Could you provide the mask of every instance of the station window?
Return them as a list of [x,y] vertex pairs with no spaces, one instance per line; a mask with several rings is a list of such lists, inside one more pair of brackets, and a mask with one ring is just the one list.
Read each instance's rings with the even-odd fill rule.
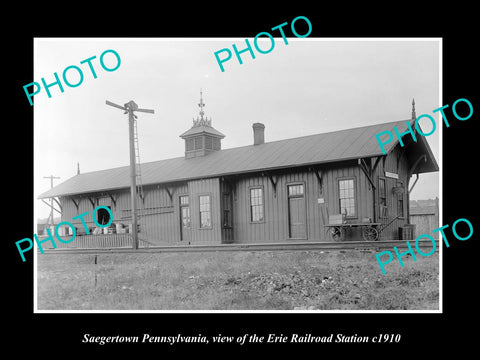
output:
[[199,195],[200,215],[200,227],[203,228],[208,228],[212,226],[211,219],[211,212],[210,195],[201,195],[200,197]]
[[263,191],[263,187],[257,187],[253,188],[250,188],[250,222],[262,222],[264,219],[264,208]]
[[355,183],[355,179],[351,178],[349,179],[341,179],[338,181],[339,189],[339,203],[340,211],[343,215],[345,212],[347,217],[356,217],[356,204]]
[[223,226],[224,228],[228,228],[232,227],[232,222],[231,209],[232,205],[231,202],[232,202],[231,198],[230,193],[223,193]]
[[181,220],[182,226],[186,228],[191,226],[190,225],[190,212],[189,201],[189,197],[190,196],[186,195],[184,196],[180,196],[180,210]]
[[288,188],[288,195],[289,197],[294,196],[302,196],[304,193],[304,188],[303,184],[298,184],[294,185],[289,185]]
[[378,179],[379,183],[379,200],[380,218],[384,218],[387,217],[387,204],[386,181],[383,177]]
[[[397,215],[400,217],[404,217],[404,194],[403,192],[399,192],[398,194],[397,192]],[[397,187],[402,188],[403,188],[403,183],[399,181],[397,181]]]

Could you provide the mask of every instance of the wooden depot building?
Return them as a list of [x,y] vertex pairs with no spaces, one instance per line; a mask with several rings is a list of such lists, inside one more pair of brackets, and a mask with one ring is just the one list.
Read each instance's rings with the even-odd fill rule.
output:
[[[438,166],[425,137],[418,135],[415,143],[410,136],[403,137],[404,147],[395,140],[385,146],[386,155],[383,155],[374,135],[397,126],[398,132],[405,132],[409,120],[412,126],[416,116],[413,107],[411,119],[269,142],[264,141],[265,126],[260,123],[253,123],[253,144],[236,148],[222,149],[221,143],[225,135],[214,128],[211,121],[204,117],[204,102],[200,100],[200,115],[189,130],[180,135],[185,143],[185,156],[141,164],[141,189],[138,193],[139,234],[140,246],[198,244],[304,242],[332,241],[329,225],[333,218],[344,224],[379,224],[379,238],[388,240],[414,236],[403,231],[409,223],[409,190],[415,183],[411,183],[412,175],[438,171]],[[40,199],[54,198],[61,207],[62,220],[71,222],[76,226],[77,237],[68,247],[127,246],[131,245],[131,214],[129,165],[100,171],[78,174],[40,195]],[[73,217],[85,212],[90,212],[99,205],[109,206],[114,218],[112,226],[99,235],[92,235],[96,224],[86,221],[92,233],[87,236],[80,219],[72,221]],[[346,226],[343,239],[362,240],[361,227]],[[109,216],[107,211],[97,211],[99,224]]]

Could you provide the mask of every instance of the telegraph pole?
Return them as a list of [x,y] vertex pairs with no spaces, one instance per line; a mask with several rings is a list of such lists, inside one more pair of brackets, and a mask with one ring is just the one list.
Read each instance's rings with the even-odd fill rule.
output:
[[137,213],[136,174],[135,140],[134,127],[134,122],[137,117],[134,113],[134,111],[149,113],[153,114],[155,110],[145,109],[140,109],[133,100],[121,106],[107,100],[105,104],[124,110],[124,114],[129,114],[129,137],[130,159],[130,180],[131,202],[132,224],[132,247],[134,250],[138,249],[138,241],[137,218]]
[[136,165],[135,158],[134,135],[134,116],[133,111],[129,110],[128,112],[129,116],[129,139],[130,161],[130,168],[131,200],[132,226],[133,240],[132,249],[138,249],[138,242],[137,219],[137,210],[136,177]]
[[[53,208],[54,210],[53,203],[53,198],[51,198],[50,201],[50,214],[47,220],[46,227],[48,227],[51,220],[51,225],[54,226],[54,219]],[[53,188],[53,180],[56,179],[60,179],[60,177],[56,177],[52,175],[48,176],[44,176],[43,178],[52,180],[51,181],[51,188]]]

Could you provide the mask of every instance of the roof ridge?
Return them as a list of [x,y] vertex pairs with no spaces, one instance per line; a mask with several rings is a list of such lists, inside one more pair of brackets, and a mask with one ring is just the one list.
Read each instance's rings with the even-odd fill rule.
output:
[[[412,119],[406,119],[404,120],[399,120],[390,122],[373,124],[360,126],[352,128],[347,128],[338,130],[334,130],[326,132],[312,134],[289,138],[270,141],[266,141],[262,144],[256,145],[252,144],[239,146],[231,148],[222,149],[218,152],[223,152],[225,151],[248,147],[253,147],[257,148],[262,145],[280,142],[285,141],[295,140],[322,135],[324,135],[341,132],[354,130],[371,127],[381,125],[385,125],[410,121]],[[163,160],[158,160],[161,161]]]
[[[385,125],[402,122],[406,122],[411,119],[401,120],[384,123],[380,123],[360,126],[352,128],[348,128],[313,134],[299,136],[290,138],[282,139],[275,140],[266,142],[264,144],[256,145],[251,144],[247,145],[243,145],[235,147],[222,149],[218,151],[222,153],[234,150],[243,148],[252,147],[258,148],[259,146],[286,141],[292,141],[304,138],[315,137],[315,136],[324,135],[345,131],[348,131],[376,126],[381,125]],[[107,171],[129,167],[129,165],[125,165],[121,166],[113,167],[107,169],[95,170],[87,172],[83,172],[74,176],[75,177],[98,172]],[[141,165],[149,164],[178,159],[183,159],[185,156],[177,156],[177,157],[155,160],[150,161],[146,162],[142,162]],[[214,153],[207,155],[210,156],[216,153]]]
[[[374,135],[409,122],[409,120],[399,120],[394,122],[379,123],[272,141],[257,145],[252,144],[223,149],[212,153],[206,156],[187,159],[182,156],[151,161],[142,163],[142,176],[145,184],[163,183],[170,181],[185,181],[189,179],[208,177],[256,171],[260,169],[275,169],[349,160],[362,157],[381,156],[381,152]],[[70,194],[95,191],[99,189],[110,189],[128,187],[128,177],[125,173],[129,168],[129,164],[112,168],[91,171],[76,175],[40,195],[39,199],[55,194]],[[391,142],[389,149],[393,148],[397,142]],[[420,141],[421,145],[428,147],[428,143]]]

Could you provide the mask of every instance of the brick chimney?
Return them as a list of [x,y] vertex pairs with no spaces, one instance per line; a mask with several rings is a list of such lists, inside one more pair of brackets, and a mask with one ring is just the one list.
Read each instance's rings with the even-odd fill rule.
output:
[[254,136],[254,145],[257,145],[264,144],[265,140],[264,139],[264,131],[265,127],[264,124],[260,123],[255,123],[252,125]]

